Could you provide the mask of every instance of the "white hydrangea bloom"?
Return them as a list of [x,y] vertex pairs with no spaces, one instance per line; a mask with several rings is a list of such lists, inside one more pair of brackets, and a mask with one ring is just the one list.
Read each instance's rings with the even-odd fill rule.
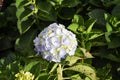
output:
[[54,24],[51,24],[41,32],[38,36],[38,37],[35,38],[33,42],[34,42],[35,47],[35,51],[38,53],[41,53],[44,59],[47,59],[49,61],[60,62],[61,60],[61,58],[65,58],[65,54],[66,56],[67,54],[71,56],[72,55],[74,55],[77,45],[77,42],[75,34],[73,34],[70,30],[69,32],[66,28],[65,30],[65,26],[60,24],[59,25],[56,23],[52,23]]
[[14,80],[34,80],[34,75],[31,75],[33,74],[29,72],[25,72],[22,70],[14,76],[17,78]]

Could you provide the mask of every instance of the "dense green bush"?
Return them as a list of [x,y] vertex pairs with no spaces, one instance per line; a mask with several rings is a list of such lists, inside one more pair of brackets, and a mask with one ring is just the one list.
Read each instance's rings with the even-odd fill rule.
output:
[[[1,9],[0,16],[0,80],[15,80],[15,76],[18,73],[22,70],[23,70],[23,75],[25,74],[24,71],[29,72],[33,75],[35,80],[68,80],[66,79],[73,80],[119,80],[120,74],[120,0],[15,0],[4,0],[3,5]],[[46,27],[52,23],[55,23],[53,22],[59,23],[65,25],[68,30],[72,31],[76,35],[78,43],[78,45],[74,56],[68,56],[59,63],[51,62],[44,60],[41,56],[41,55],[36,56],[37,53],[34,50],[34,46],[33,41],[38,34]]]

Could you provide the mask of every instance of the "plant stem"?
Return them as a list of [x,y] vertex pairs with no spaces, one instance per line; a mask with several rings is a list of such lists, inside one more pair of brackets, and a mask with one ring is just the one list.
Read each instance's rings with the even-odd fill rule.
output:
[[63,80],[62,74],[62,70],[63,70],[61,66],[61,64],[59,64],[59,67],[57,69],[58,80]]

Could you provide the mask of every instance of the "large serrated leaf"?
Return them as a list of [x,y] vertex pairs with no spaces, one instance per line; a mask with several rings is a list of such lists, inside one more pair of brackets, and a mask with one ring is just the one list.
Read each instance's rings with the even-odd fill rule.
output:
[[46,21],[56,21],[57,17],[57,15],[55,11],[53,10],[52,10],[48,13],[42,11],[38,11],[38,16],[41,20]]
[[16,3],[15,4],[17,8],[20,8],[21,7],[30,5],[32,2],[31,1],[23,0],[16,0]]
[[105,25],[105,21],[106,23],[104,16],[104,14],[107,12],[105,10],[101,9],[96,9],[92,10],[90,13],[89,11],[89,16],[92,18],[97,20],[96,24],[97,23],[101,25]]
[[18,20],[17,25],[18,29],[20,33],[21,34],[25,33],[30,29],[33,24],[34,24],[35,20],[31,18],[24,18],[23,20],[25,21]]
[[22,34],[29,30],[33,23],[34,23],[34,19],[32,15],[33,15],[33,11],[31,9],[22,7],[18,9],[17,10],[16,15],[18,19],[17,24],[18,29],[20,33],[21,34]]
[[16,15],[19,20],[21,14],[25,11],[25,8],[23,7],[19,8],[21,9],[17,9]]
[[19,52],[24,55],[33,54],[34,53],[33,44],[33,39],[34,39],[36,34],[36,30],[29,30],[28,32],[24,34],[16,40],[15,47],[15,49]]
[[48,13],[51,11],[52,7],[52,6],[49,1],[45,0],[36,0],[37,8],[43,12]]
[[120,37],[119,36],[117,37],[111,38],[111,42],[108,43],[108,48],[116,48],[120,47]]
[[79,64],[75,65],[66,69],[66,70],[70,70],[75,71],[82,73],[88,77],[92,80],[97,80],[96,74],[95,70],[91,67],[85,64]]
[[117,5],[113,8],[112,12],[112,16],[113,15],[119,18],[120,20],[120,4],[118,5]]

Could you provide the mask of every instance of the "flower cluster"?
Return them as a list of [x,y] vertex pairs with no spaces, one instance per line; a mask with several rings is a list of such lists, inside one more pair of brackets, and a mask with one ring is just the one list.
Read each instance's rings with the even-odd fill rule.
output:
[[34,80],[34,75],[31,75],[33,74],[29,72],[25,72],[22,70],[14,76],[17,78],[14,80]]
[[41,53],[44,59],[47,59],[49,61],[60,62],[63,57],[64,59],[66,55],[74,55],[77,45],[77,42],[76,37],[72,32],[67,30],[66,28],[65,30],[65,26],[60,24],[59,25],[56,23],[52,23],[54,24],[51,24],[41,32],[38,36],[38,37],[35,38],[33,42],[34,42],[35,47],[35,51],[38,53]]

